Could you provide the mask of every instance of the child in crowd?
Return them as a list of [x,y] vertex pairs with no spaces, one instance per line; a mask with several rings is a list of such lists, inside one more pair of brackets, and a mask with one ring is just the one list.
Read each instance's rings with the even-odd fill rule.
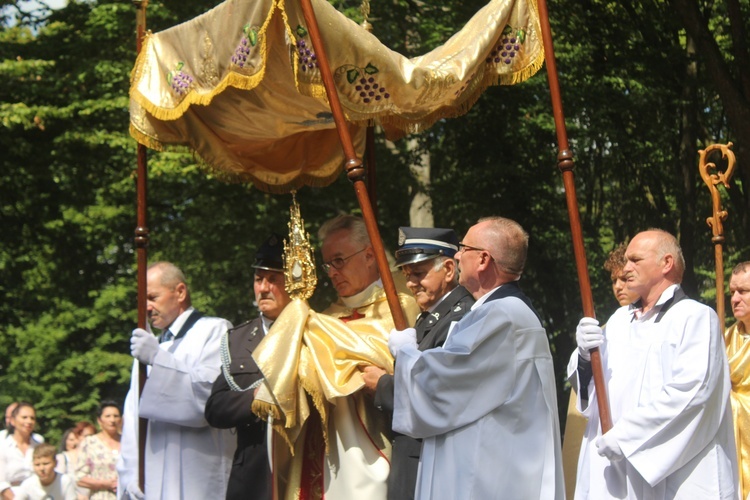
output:
[[42,500],[46,499],[63,500],[76,500],[77,496],[74,482],[71,477],[55,472],[56,462],[56,448],[49,444],[41,444],[33,450],[33,466],[35,474],[22,482],[15,492],[15,500]]

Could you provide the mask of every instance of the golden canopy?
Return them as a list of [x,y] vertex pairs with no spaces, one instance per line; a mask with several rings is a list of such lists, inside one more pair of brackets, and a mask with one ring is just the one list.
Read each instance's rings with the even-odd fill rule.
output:
[[[228,0],[199,17],[159,33],[147,35],[135,65],[130,92],[131,133],[141,144],[157,150],[170,145],[189,145],[217,174],[229,179],[252,182],[261,189],[280,193],[305,185],[324,185],[334,181],[345,161],[301,9],[295,0]],[[536,2],[521,0],[491,0],[462,29],[439,48],[411,60],[387,48],[374,35],[341,14],[325,0],[312,0],[336,85],[358,155],[364,150],[364,128],[370,120],[380,123],[390,139],[427,128],[440,119],[465,114],[488,85],[518,83],[530,77],[541,67],[544,58]]]

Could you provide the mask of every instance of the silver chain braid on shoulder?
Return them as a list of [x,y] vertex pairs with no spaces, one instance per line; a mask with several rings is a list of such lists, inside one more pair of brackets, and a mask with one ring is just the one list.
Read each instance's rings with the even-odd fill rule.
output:
[[231,355],[229,349],[229,332],[227,331],[222,337],[220,344],[220,353],[222,365],[222,372],[231,390],[235,392],[243,392],[254,389],[263,383],[263,379],[261,378],[246,388],[241,388],[235,381],[231,374]]

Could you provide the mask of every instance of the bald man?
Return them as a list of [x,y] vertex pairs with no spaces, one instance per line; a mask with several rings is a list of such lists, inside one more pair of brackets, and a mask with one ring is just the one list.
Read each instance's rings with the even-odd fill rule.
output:
[[[638,295],[638,301],[617,310],[607,321],[605,335],[594,318],[583,318],[578,325],[576,336],[578,348],[572,355],[568,368],[569,380],[578,393],[577,406],[589,419],[582,445],[575,498],[598,500],[630,498],[668,499],[736,499],[737,467],[729,395],[730,383],[723,340],[717,315],[712,309],[687,297],[680,286],[685,265],[681,250],[675,237],[663,230],[654,229],[638,233],[628,245],[624,270],[628,289]],[[610,404],[613,427],[602,436],[594,385],[591,376],[589,350],[599,346]]]

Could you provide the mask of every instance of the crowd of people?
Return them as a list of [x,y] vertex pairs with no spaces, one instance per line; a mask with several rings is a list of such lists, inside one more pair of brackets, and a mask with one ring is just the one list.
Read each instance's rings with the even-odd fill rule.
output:
[[34,432],[36,427],[36,411],[33,405],[27,402],[14,402],[5,409],[5,428],[0,434],[0,495],[3,500],[16,499],[41,500],[53,499],[76,500],[103,500],[116,498],[117,476],[115,466],[119,456],[122,418],[119,406],[115,401],[102,401],[97,412],[97,421],[100,431],[90,422],[82,421],[64,432],[58,448],[46,442],[42,436]]
[[[547,334],[530,298],[520,288],[530,237],[517,222],[501,217],[481,218],[460,240],[452,229],[400,227],[394,266],[398,300],[409,328],[396,329],[374,249],[362,218],[341,214],[322,225],[319,232],[324,271],[338,295],[322,313],[311,310],[302,293],[306,251],[311,262],[309,239],[293,218],[288,239],[273,233],[258,247],[254,267],[254,296],[260,317],[234,327],[222,318],[208,317],[193,308],[185,274],[171,262],[154,262],[147,271],[149,328],[132,331],[133,381],[122,414],[115,403],[103,403],[97,418],[99,433],[79,425],[65,433],[56,457],[34,431],[34,407],[20,402],[6,415],[11,432],[0,438],[0,489],[4,498],[52,498],[183,499],[447,499],[741,499],[750,498],[750,439],[743,433],[750,418],[750,346],[750,262],[736,266],[730,280],[731,307],[737,322],[724,333],[713,309],[687,297],[680,285],[685,265],[676,237],[657,228],[641,232],[613,251],[605,267],[611,272],[613,292],[621,307],[605,322],[582,317],[575,332],[577,347],[566,368],[572,390],[563,448],[559,425],[555,375]],[[591,353],[598,350],[609,408],[600,408]],[[147,419],[144,480],[139,479],[138,418]],[[148,380],[139,392],[138,371],[145,364]],[[607,412],[612,428],[602,432],[600,411]]]

